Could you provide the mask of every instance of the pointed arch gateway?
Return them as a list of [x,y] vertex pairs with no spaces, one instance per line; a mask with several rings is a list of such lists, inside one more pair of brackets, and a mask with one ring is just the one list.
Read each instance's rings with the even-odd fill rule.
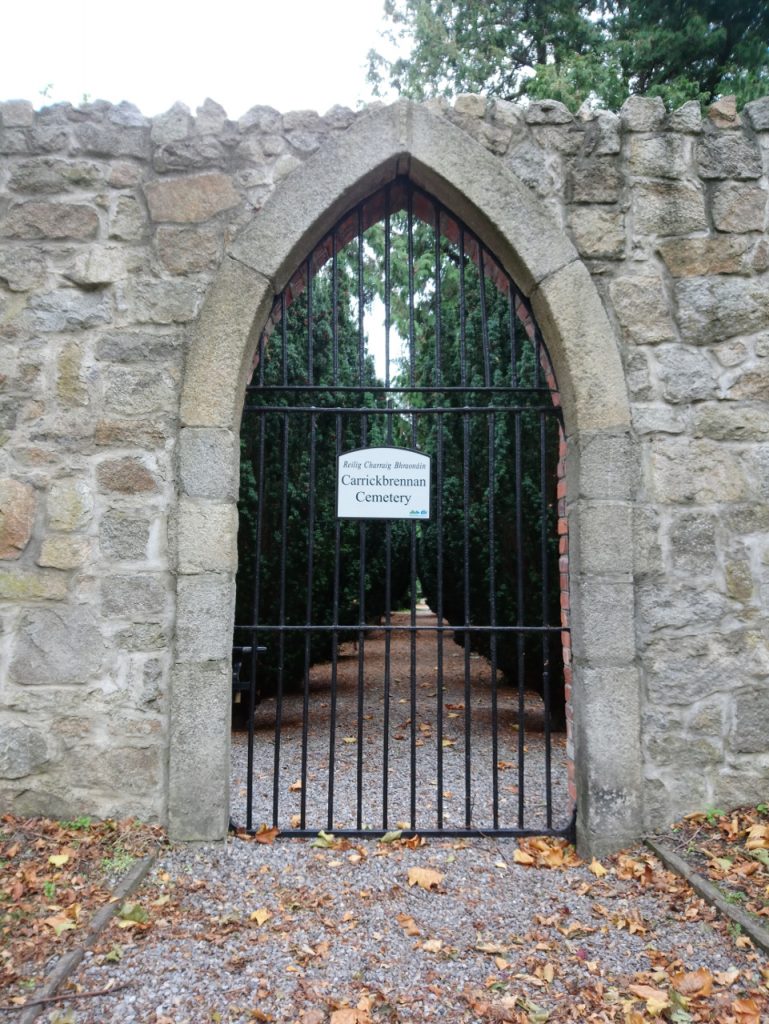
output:
[[434,196],[481,240],[528,300],[544,336],[559,384],[567,443],[567,508],[571,537],[571,618],[573,665],[573,745],[580,845],[600,853],[638,836],[641,830],[641,773],[638,678],[635,657],[631,563],[632,460],[629,409],[617,343],[592,281],[566,236],[554,224],[540,202],[499,161],[466,134],[418,105],[401,102],[366,114],[283,181],[258,216],[231,247],[204,306],[190,348],[182,391],[179,472],[176,657],[172,680],[168,812],[171,833],[178,838],[221,839],[228,824],[230,657],[235,589],[239,427],[245,390],[259,337],[278,297],[296,269],[346,211],[397,178],[406,178]]

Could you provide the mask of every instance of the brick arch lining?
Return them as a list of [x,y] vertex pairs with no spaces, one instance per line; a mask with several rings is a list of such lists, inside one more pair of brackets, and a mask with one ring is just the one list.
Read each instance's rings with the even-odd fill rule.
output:
[[573,694],[573,746],[580,846],[599,854],[636,838],[642,832],[639,685],[635,651],[630,532],[634,454],[625,381],[616,341],[592,280],[564,233],[553,223],[539,202],[500,162],[467,135],[419,106],[401,102],[363,117],[286,178],[253,221],[232,244],[199,318],[188,356],[182,390],[178,477],[177,533],[189,535],[217,528],[203,560],[177,563],[177,615],[172,686],[168,808],[171,834],[182,839],[222,839],[228,823],[230,677],[229,660],[235,588],[239,418],[258,335],[267,323],[275,296],[344,210],[405,173],[463,220],[493,252],[529,299],[551,355],[562,398],[567,442],[567,475],[560,488],[572,540],[570,558]]

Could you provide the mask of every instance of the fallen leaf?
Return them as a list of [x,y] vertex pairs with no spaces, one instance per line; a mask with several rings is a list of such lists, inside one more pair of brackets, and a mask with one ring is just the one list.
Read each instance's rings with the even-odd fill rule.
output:
[[53,855],[49,856],[48,861],[51,864],[56,867],[61,867],[67,863],[70,859],[68,854],[61,853],[63,854]]
[[432,953],[438,953],[443,947],[443,941],[439,939],[430,939],[422,943],[422,949],[427,952]]
[[587,869],[598,878],[604,877],[608,873],[606,868],[594,857]]
[[420,931],[413,918],[405,913],[399,913],[396,918],[399,924],[407,936],[416,936],[420,935]]
[[121,927],[133,924],[144,924],[148,922],[149,918],[149,914],[140,904],[136,903],[125,902],[122,906],[118,913],[118,917],[121,919],[120,924]]
[[310,845],[314,848],[327,849],[335,847],[336,841],[334,835],[321,830]]
[[730,987],[739,978],[740,974],[739,969],[734,968],[727,971],[721,972],[716,972],[714,975],[714,979],[719,986]]
[[302,790],[302,783],[301,779],[294,781],[288,788],[290,792],[297,792]]
[[53,929],[57,937],[61,935],[64,931],[77,928],[75,921],[64,913],[59,913],[44,920],[44,923]]
[[713,976],[707,968],[701,968],[696,971],[672,975],[671,982],[676,991],[685,996],[694,998],[708,996],[712,993],[713,983]]
[[262,825],[255,834],[253,838],[257,843],[266,844],[272,844],[277,836],[279,835],[279,830],[275,827],[269,828],[265,825]]
[[666,991],[642,984],[632,984],[628,986],[628,991],[632,994],[645,1001],[647,1011],[654,1016],[659,1015],[662,1011],[670,1006],[670,1000]]
[[445,876],[439,871],[429,868],[412,867],[408,869],[408,885],[411,887],[416,885],[427,891],[437,890],[443,881]]
[[250,920],[255,921],[259,927],[272,918],[272,913],[265,908],[259,908],[250,914]]
[[535,858],[530,854],[520,849],[516,849],[513,854],[513,859],[515,863],[526,865],[533,865],[535,862]]
[[385,844],[392,843],[398,840],[402,837],[402,829],[395,830],[385,833],[378,841]]
[[751,998],[741,998],[732,1002],[731,1007],[738,1020],[738,1024],[761,1024],[759,1015],[760,1009],[755,1000]]

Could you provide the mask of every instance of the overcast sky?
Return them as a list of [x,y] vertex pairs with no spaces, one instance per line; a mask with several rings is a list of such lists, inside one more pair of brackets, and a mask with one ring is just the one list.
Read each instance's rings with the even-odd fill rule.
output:
[[281,110],[314,109],[322,113],[336,103],[352,107],[371,98],[365,75],[367,51],[382,44],[378,34],[383,27],[383,0],[222,0],[196,5],[195,0],[134,0],[121,4],[100,0],[37,0],[33,3],[5,0],[0,18],[3,44],[0,56],[0,99],[27,98],[37,107],[60,101],[82,102],[83,98],[132,101],[149,117],[165,111],[177,100],[195,110],[207,96],[219,102],[234,120],[255,104],[269,104]]

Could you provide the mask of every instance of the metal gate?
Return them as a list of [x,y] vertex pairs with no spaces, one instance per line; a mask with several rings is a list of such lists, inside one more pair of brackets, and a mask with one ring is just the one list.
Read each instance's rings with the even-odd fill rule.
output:
[[560,606],[558,480],[563,468],[563,438],[555,376],[529,305],[495,257],[455,215],[406,179],[397,179],[346,214],[301,265],[275,304],[259,344],[246,396],[241,437],[240,553],[232,682],[248,731],[233,739],[242,759],[233,784],[233,819],[251,831],[265,823],[287,835],[334,834],[375,835],[397,828],[422,834],[572,835],[573,817],[567,794],[562,614]]

